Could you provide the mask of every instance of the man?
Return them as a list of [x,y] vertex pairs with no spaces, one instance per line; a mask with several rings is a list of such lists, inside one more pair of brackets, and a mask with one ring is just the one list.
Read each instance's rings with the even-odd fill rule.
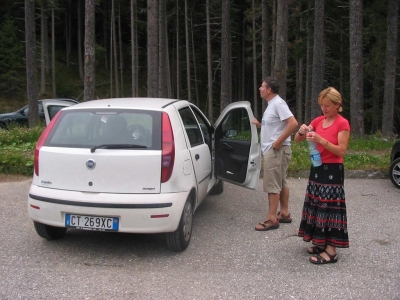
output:
[[[267,77],[262,83],[259,89],[261,97],[267,101],[267,107],[263,115],[261,124],[256,118],[253,122],[259,128],[261,128],[261,148],[264,158],[263,190],[268,194],[269,209],[266,220],[255,227],[256,231],[266,231],[279,228],[279,223],[291,223],[292,219],[289,212],[288,201],[289,203],[289,189],[287,185],[286,174],[291,157],[290,136],[297,129],[298,123],[289,108],[286,102],[278,95],[279,91],[279,84],[276,78],[271,77]],[[277,212],[279,203],[281,212]]]

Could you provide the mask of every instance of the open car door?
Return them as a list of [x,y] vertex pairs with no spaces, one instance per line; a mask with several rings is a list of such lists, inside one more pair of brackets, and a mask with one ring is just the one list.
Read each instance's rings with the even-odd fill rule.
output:
[[235,102],[227,106],[215,123],[215,173],[218,178],[225,181],[251,189],[255,189],[258,187],[261,165],[261,147],[258,136],[256,125],[251,123],[254,117],[251,107],[250,102],[246,101]]
[[58,100],[48,99],[46,100],[42,100],[43,110],[45,117],[46,125],[48,125],[53,117],[63,108],[70,106],[75,105],[75,103],[64,101]]

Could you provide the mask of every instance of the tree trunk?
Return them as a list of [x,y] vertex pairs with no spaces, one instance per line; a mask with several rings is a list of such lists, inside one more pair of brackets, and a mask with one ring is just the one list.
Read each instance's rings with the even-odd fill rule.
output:
[[55,98],[57,97],[56,88],[56,81],[55,58],[55,32],[54,7],[52,7],[52,92],[53,98]]
[[82,25],[81,6],[81,1],[77,2],[78,16],[78,31],[78,61],[79,75],[81,80],[83,81],[84,76],[83,71],[82,49],[82,35],[81,37],[82,29]]
[[147,91],[148,97],[158,97],[158,82],[159,84],[158,75],[158,71],[159,61],[158,57],[159,45],[159,41],[158,32],[159,34],[158,25],[158,0],[147,0],[147,15],[148,19],[147,28],[147,54],[148,52],[147,61],[148,66]]
[[276,56],[276,32],[277,12],[277,0],[272,0],[272,29],[271,54],[271,76],[275,76],[275,72],[274,68]]
[[120,93],[119,84],[118,61],[117,34],[116,36],[115,8],[114,1],[115,0],[112,0],[111,19],[111,23],[112,33],[111,31],[112,38],[113,54],[114,64],[114,68],[115,88],[115,98],[119,98]]
[[65,23],[66,29],[65,27],[66,35],[66,61],[67,67],[69,70],[70,64],[71,46],[72,33],[71,32],[71,25],[72,21],[71,20],[70,5],[67,9],[67,16],[65,19],[66,25]]
[[197,106],[200,106],[199,99],[198,89],[197,70],[196,65],[195,46],[194,39],[193,20],[193,15],[191,12],[191,22],[190,22],[192,30],[191,31],[192,50],[193,64],[194,77],[195,89],[196,100],[195,102]]
[[167,19],[165,19],[165,23],[164,28],[166,39],[165,41],[166,45],[165,44],[166,52],[166,67],[167,71],[166,72],[167,80],[166,85],[167,83],[167,94],[168,98],[172,98],[173,97],[172,92],[171,65],[170,59],[170,55],[169,42],[168,43],[169,38],[167,24]]
[[383,111],[382,134],[388,137],[393,135],[394,131],[394,110],[396,74],[397,33],[398,21],[398,13],[399,5],[398,0],[389,0],[388,7],[388,16],[386,54],[385,77],[384,100],[383,107]]
[[131,66],[132,76],[132,97],[136,97],[138,96],[137,89],[138,89],[137,82],[137,68],[136,53],[137,49],[136,44],[136,39],[135,37],[137,33],[136,30],[136,16],[137,4],[137,0],[131,0],[131,56],[132,62]]
[[121,19],[121,11],[120,7],[121,3],[119,0],[118,5],[118,26],[119,46],[119,53],[120,61],[119,59],[120,79],[120,92],[121,90],[120,96],[123,97],[124,95],[124,86],[123,68],[124,64],[123,55],[122,38]]
[[176,3],[176,98],[179,99],[180,99],[180,54],[179,31],[179,0],[177,0]]
[[45,8],[43,2],[41,2],[41,10],[40,8],[41,16],[41,58],[40,62],[41,66],[40,71],[41,71],[40,90],[40,95],[42,96],[46,94],[46,82],[45,57],[46,53],[45,52],[45,15],[46,13]]
[[207,68],[208,90],[208,118],[213,124],[213,93],[212,74],[212,57],[211,40],[210,19],[210,11],[209,13],[210,7],[209,0],[206,0],[206,17],[207,45]]
[[296,105],[297,109],[296,114],[296,118],[299,124],[303,124],[303,60],[302,58],[298,58],[296,64],[297,67],[296,86],[297,95],[296,100]]
[[167,77],[166,68],[166,45],[167,47],[165,26],[166,20],[166,1],[160,1],[159,4],[159,69],[159,81],[158,85],[159,91],[159,97],[163,97],[163,98],[167,97],[167,86],[166,81]]
[[324,50],[325,46],[324,41],[324,0],[315,1],[314,31],[314,35],[313,57],[312,80],[312,84],[310,104],[311,108],[311,120],[320,115],[320,109],[317,100],[319,94],[322,90],[324,78]]
[[[262,80],[271,75],[270,67],[271,65],[269,37],[269,19],[268,17],[269,13],[268,0],[262,0]],[[262,101],[262,111],[260,115],[262,115],[266,108],[266,101]]]
[[190,60],[190,56],[189,41],[189,37],[188,18],[188,9],[187,0],[185,0],[185,35],[186,55],[186,63],[187,77],[188,101],[191,102],[192,102],[191,91],[191,79]]
[[[108,10],[109,1],[104,1],[103,4],[103,8],[102,12],[103,18],[103,33],[104,37],[103,41],[104,53],[104,66],[105,70],[109,70],[108,58],[109,48],[111,48],[112,47],[108,41],[109,41],[109,37],[108,14],[109,8]],[[110,60],[110,64],[112,63]]]
[[279,93],[282,98],[286,99],[286,93],[287,71],[287,53],[288,31],[288,0],[279,0],[277,7],[277,30],[276,37],[277,35],[276,44],[276,55],[274,68],[274,72],[275,76],[278,80],[280,87]]
[[85,7],[85,69],[84,92],[84,101],[87,101],[95,99],[95,0],[86,0]]
[[258,83],[257,76],[257,50],[256,29],[256,17],[255,0],[253,0],[252,3],[252,30],[253,54],[253,103],[254,115],[257,119],[259,118],[258,107],[258,98],[259,94],[257,92]]
[[362,0],[350,0],[350,14],[349,18],[350,26],[350,101],[351,123],[351,131],[355,138],[364,136],[364,114],[363,83],[363,57],[362,34]]
[[47,14],[45,14],[45,18],[44,23],[45,21],[44,27],[45,47],[45,66],[46,74],[49,74],[50,70],[50,60],[49,49],[48,32],[48,18]]
[[309,124],[311,117],[311,100],[310,102],[311,95],[312,71],[313,49],[313,44],[312,40],[313,34],[312,30],[313,18],[312,8],[313,8],[312,4],[313,0],[308,0],[308,8],[307,33],[307,38],[306,61],[306,85],[304,105],[304,123]]
[[222,1],[222,21],[221,44],[221,98],[220,113],[227,106],[231,103],[231,98],[232,88],[231,82],[232,78],[231,69],[231,47],[230,16],[230,1]]
[[26,52],[27,95],[29,108],[29,115],[28,120],[30,128],[37,126],[39,123],[39,118],[37,96],[37,82],[36,55],[36,47],[35,24],[35,4],[33,0],[25,0],[25,30]]

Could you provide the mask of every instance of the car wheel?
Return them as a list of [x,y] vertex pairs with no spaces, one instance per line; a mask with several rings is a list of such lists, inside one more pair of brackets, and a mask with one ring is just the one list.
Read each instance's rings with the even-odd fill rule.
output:
[[224,182],[221,180],[219,180],[217,184],[213,186],[210,192],[211,195],[217,195],[223,193],[224,187]]
[[389,170],[389,175],[392,182],[397,188],[400,188],[400,158],[396,158],[392,163]]
[[193,209],[191,199],[187,199],[187,200],[183,209],[182,215],[179,224],[178,228],[176,231],[166,234],[167,247],[171,250],[176,251],[181,251],[185,250],[188,246],[190,242],[192,232],[193,218]]
[[34,221],[34,226],[36,231],[39,236],[48,240],[52,240],[62,238],[66,232],[67,228],[61,227],[56,227],[48,225],[47,225],[37,222]]

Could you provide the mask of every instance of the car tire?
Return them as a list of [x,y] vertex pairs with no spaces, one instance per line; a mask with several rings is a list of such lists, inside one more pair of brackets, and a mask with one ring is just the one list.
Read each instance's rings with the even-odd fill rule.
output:
[[56,227],[44,224],[37,222],[34,221],[34,226],[36,231],[39,236],[48,240],[53,240],[58,239],[63,237],[67,229],[68,228],[60,227]]
[[179,225],[176,231],[166,234],[166,238],[167,246],[170,250],[177,251],[179,252],[185,250],[189,245],[192,233],[193,219],[193,211],[192,202],[190,198],[188,198],[184,206]]
[[211,189],[209,194],[214,195],[218,195],[223,193],[224,187],[224,182],[222,180],[218,180],[218,183],[211,188],[213,189]]
[[400,158],[396,158],[391,164],[389,171],[389,176],[394,186],[400,189]]

